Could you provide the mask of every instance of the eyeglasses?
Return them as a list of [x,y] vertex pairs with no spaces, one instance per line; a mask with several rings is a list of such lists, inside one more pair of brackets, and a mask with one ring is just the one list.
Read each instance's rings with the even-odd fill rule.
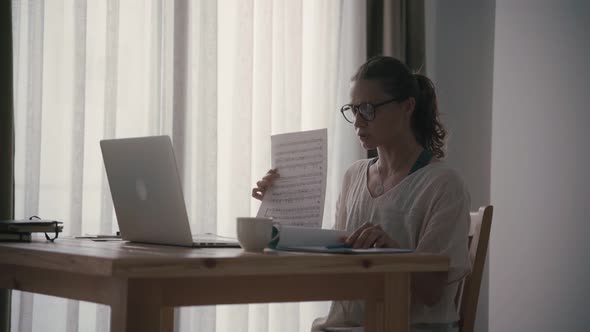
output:
[[351,104],[346,104],[342,106],[340,110],[346,121],[353,123],[355,119],[357,112],[359,112],[362,118],[367,121],[371,121],[375,119],[375,110],[379,107],[392,102],[400,100],[398,98],[394,98],[377,104],[365,103],[361,103],[357,105]]

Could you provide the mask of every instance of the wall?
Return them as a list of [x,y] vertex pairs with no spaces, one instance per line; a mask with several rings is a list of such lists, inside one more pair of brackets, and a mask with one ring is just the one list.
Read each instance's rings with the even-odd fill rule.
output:
[[[468,0],[447,0],[443,2],[432,0],[426,0],[426,31],[427,73],[433,80],[438,90],[439,107],[449,133],[448,154],[448,162],[461,173],[470,191],[472,198],[472,210],[476,210],[479,206],[489,204],[490,200],[490,179],[492,116],[493,63],[494,47],[494,16],[495,0],[472,1]],[[479,332],[486,332],[488,328],[488,260],[482,285],[475,329]]]
[[498,0],[496,6],[493,121],[492,126],[491,198],[496,207],[491,240],[490,301],[490,331],[588,331],[588,300],[590,296],[589,234],[590,230],[589,216],[585,208],[590,196],[590,178],[588,174],[590,131],[590,111],[588,105],[588,80],[590,76],[590,3],[586,1],[514,0]]

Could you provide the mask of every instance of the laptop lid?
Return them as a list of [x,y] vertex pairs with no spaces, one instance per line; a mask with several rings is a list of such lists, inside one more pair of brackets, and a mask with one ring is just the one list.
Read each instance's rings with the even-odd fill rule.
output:
[[130,241],[188,246],[192,246],[193,242],[172,144],[169,136],[144,137],[104,140],[100,141],[101,150],[115,210],[122,238]]

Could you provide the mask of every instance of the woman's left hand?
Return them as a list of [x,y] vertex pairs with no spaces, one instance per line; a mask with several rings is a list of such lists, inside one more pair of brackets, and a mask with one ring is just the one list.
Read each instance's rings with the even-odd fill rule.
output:
[[380,225],[373,224],[369,222],[366,222],[348,237],[345,242],[350,245],[355,249],[365,249],[373,247],[378,248],[400,248],[399,244],[394,240],[382,229]]

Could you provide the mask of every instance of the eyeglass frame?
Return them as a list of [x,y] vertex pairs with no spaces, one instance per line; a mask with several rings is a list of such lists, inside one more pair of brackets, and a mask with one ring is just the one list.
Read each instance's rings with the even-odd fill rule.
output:
[[[347,111],[344,109],[348,107],[353,110],[353,115],[355,118],[357,113],[360,113],[361,117],[366,121],[373,121],[376,116],[376,109],[381,106],[397,101],[402,101],[397,97],[375,104],[365,102],[357,104],[346,104],[341,107],[340,111],[346,121],[350,123],[354,123],[354,119],[351,121],[347,118],[344,112]],[[367,105],[371,107],[372,111],[372,118],[367,118],[365,114],[359,110],[362,105]]]

